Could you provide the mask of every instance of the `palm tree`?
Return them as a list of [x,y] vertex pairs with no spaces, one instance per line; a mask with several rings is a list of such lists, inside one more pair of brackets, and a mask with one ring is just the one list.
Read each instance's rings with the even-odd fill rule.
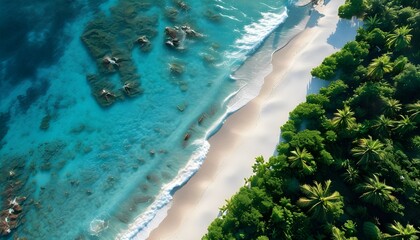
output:
[[343,176],[345,181],[349,183],[354,183],[358,180],[360,175],[359,174],[359,170],[349,165],[346,169],[346,172],[341,175]]
[[374,224],[374,223],[367,221],[363,223],[363,234],[366,239],[381,239],[382,233],[378,227]]
[[388,73],[392,71],[392,65],[390,62],[390,58],[389,56],[384,54],[384,55],[381,56],[377,58],[373,59],[373,61],[369,64],[367,74],[370,77],[377,80],[377,79],[381,79],[384,75],[386,73]]
[[395,130],[399,133],[403,135],[412,131],[417,128],[416,127],[415,122],[413,122],[409,116],[400,115],[401,119],[401,120],[395,122],[396,125],[394,129]]
[[345,236],[345,232],[340,230],[340,229],[334,226],[333,226],[331,230],[332,234],[332,239],[335,240],[347,240],[347,238]]
[[412,29],[411,29],[406,26],[405,26],[395,29],[393,33],[389,34],[387,41],[387,45],[389,48],[393,48],[398,51],[403,49],[409,46],[411,41],[412,36],[413,35],[409,34]]
[[315,186],[304,184],[301,188],[302,192],[307,196],[299,199],[297,204],[302,207],[309,207],[308,212],[312,214],[312,217],[322,220],[327,220],[331,217],[336,217],[340,216],[343,212],[342,208],[343,204],[342,198],[338,191],[330,193],[331,180],[327,180],[324,185],[315,181]]
[[384,239],[396,239],[413,240],[418,239],[418,235],[420,234],[420,231],[416,229],[413,225],[408,224],[404,227],[400,222],[395,221],[395,223],[390,225],[389,227],[392,232],[396,234],[392,235],[388,234],[384,234]]
[[418,119],[420,115],[420,101],[415,102],[417,103],[409,104],[407,106],[408,110],[407,112],[411,114],[410,117],[413,120],[417,122],[420,119]]
[[394,121],[388,118],[383,115],[381,115],[378,119],[374,121],[374,123],[373,128],[381,135],[386,132],[386,136],[389,137],[390,137],[391,132],[391,128],[392,130],[394,126]]
[[359,142],[358,146],[354,148],[351,151],[354,157],[360,157],[360,160],[356,163],[367,167],[367,165],[371,162],[381,159],[383,157],[384,151],[383,149],[384,145],[378,140],[373,140],[371,136],[370,135],[368,139],[364,138],[360,139]]
[[304,174],[310,174],[314,172],[315,170],[315,161],[314,163],[312,154],[308,152],[305,148],[302,151],[298,148],[295,149],[297,150],[291,151],[292,156],[288,157],[288,158],[291,162],[290,166],[292,167],[301,169]]
[[393,63],[393,73],[397,74],[396,75],[400,73],[404,70],[407,65],[408,61],[408,58],[404,57],[398,57]]
[[383,98],[385,104],[382,109],[383,113],[388,116],[395,116],[402,108],[402,104],[398,101],[400,100],[385,98]]
[[358,240],[358,238],[356,237],[350,237],[348,238],[344,235],[346,235],[346,232],[341,230],[338,228],[334,226],[333,226],[331,230],[332,234],[332,240]]
[[394,188],[390,186],[385,184],[385,181],[383,182],[380,181],[377,175],[373,174],[373,178],[367,178],[366,182],[358,186],[357,189],[363,192],[360,198],[365,201],[374,205],[381,207],[383,207],[385,202],[389,201],[393,201],[396,199],[392,194],[392,193],[395,189]]
[[367,30],[371,30],[377,27],[382,23],[376,14],[372,17],[367,17],[364,22],[364,26]]
[[354,116],[354,112],[352,111],[351,110],[349,106],[343,106],[345,107],[341,110],[338,110],[335,114],[334,112],[334,117],[332,120],[332,125],[341,129],[350,129],[356,125],[356,119]]

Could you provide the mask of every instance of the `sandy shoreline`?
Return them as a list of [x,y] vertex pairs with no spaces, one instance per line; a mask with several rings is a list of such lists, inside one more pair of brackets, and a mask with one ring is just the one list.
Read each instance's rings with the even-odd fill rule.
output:
[[332,0],[324,5],[317,6],[313,11],[305,30],[292,39],[285,47],[273,54],[272,62],[273,68],[272,72],[266,77],[259,95],[245,106],[230,116],[219,131],[209,139],[211,147],[206,159],[198,172],[180,189],[175,193],[173,201],[165,219],[160,224],[150,235],[149,239],[192,240],[199,239],[206,233],[208,225],[217,217],[220,208],[244,183],[244,179],[251,175],[255,157],[262,155],[267,159],[272,156],[278,143],[280,131],[279,127],[287,121],[289,112],[295,108],[298,104],[304,101],[307,94],[316,92],[326,83],[311,77],[310,70],[321,63],[324,58],[342,47],[344,43],[354,38],[357,27],[350,21],[338,19],[337,9],[345,0]]

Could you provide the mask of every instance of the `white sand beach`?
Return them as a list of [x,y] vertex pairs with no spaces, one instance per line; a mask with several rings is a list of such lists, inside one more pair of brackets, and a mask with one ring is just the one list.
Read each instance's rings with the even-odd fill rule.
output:
[[312,78],[310,73],[311,69],[319,65],[325,57],[338,50],[347,42],[354,38],[359,23],[346,20],[339,20],[337,14],[339,5],[344,4],[344,0],[332,0],[316,6],[312,12],[309,21],[305,30],[292,39],[285,47],[273,54],[272,64],[273,70],[266,78],[259,95],[245,106],[230,116],[222,127],[210,140],[211,147],[208,156],[199,171],[180,189],[174,194],[174,198],[165,218],[156,229],[151,232],[149,239],[192,240],[200,239],[207,231],[208,225],[218,216],[219,208],[225,204],[225,199],[229,199],[244,183],[244,178],[248,178],[252,173],[252,167],[256,157],[262,155],[266,160],[274,154],[276,146],[279,142],[280,128],[288,119],[288,114],[300,103],[304,101],[307,94],[316,92],[327,82]]

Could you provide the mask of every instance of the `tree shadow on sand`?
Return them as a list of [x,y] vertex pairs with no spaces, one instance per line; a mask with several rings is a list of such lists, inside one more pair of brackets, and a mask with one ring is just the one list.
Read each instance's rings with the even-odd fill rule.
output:
[[306,23],[306,28],[311,28],[317,26],[318,22],[321,17],[326,16],[322,14],[314,8],[310,10],[310,18],[307,24]]
[[328,4],[331,0],[324,0],[322,4],[324,5],[324,6]]
[[[328,43],[336,49],[343,47],[346,43],[354,38],[355,34],[356,31],[359,26],[358,22],[340,19],[337,24],[335,30],[335,32],[330,35],[327,40]],[[349,31],[348,29],[352,29],[354,31]]]
[[312,77],[309,83],[308,82],[307,91],[307,95],[314,94],[320,93],[319,92],[322,87],[327,87],[330,82],[316,77]]

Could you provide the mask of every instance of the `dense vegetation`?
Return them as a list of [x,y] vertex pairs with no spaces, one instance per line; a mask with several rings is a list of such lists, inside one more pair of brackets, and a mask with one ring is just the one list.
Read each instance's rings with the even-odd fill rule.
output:
[[288,122],[282,126],[282,140],[277,149],[278,154],[266,161],[259,156],[253,168],[254,174],[247,181],[246,185],[221,208],[221,216],[212,223],[203,239],[360,239],[418,239],[420,235],[420,137],[419,133],[420,111],[420,50],[420,20],[419,1],[407,0],[347,0],[345,5],[340,7],[340,16],[349,17],[356,15],[364,19],[364,27],[358,30],[357,39],[346,44],[342,50],[326,58],[321,65],[312,71],[312,75],[329,80],[336,79],[317,94],[308,95],[306,102],[301,104],[291,113]]

